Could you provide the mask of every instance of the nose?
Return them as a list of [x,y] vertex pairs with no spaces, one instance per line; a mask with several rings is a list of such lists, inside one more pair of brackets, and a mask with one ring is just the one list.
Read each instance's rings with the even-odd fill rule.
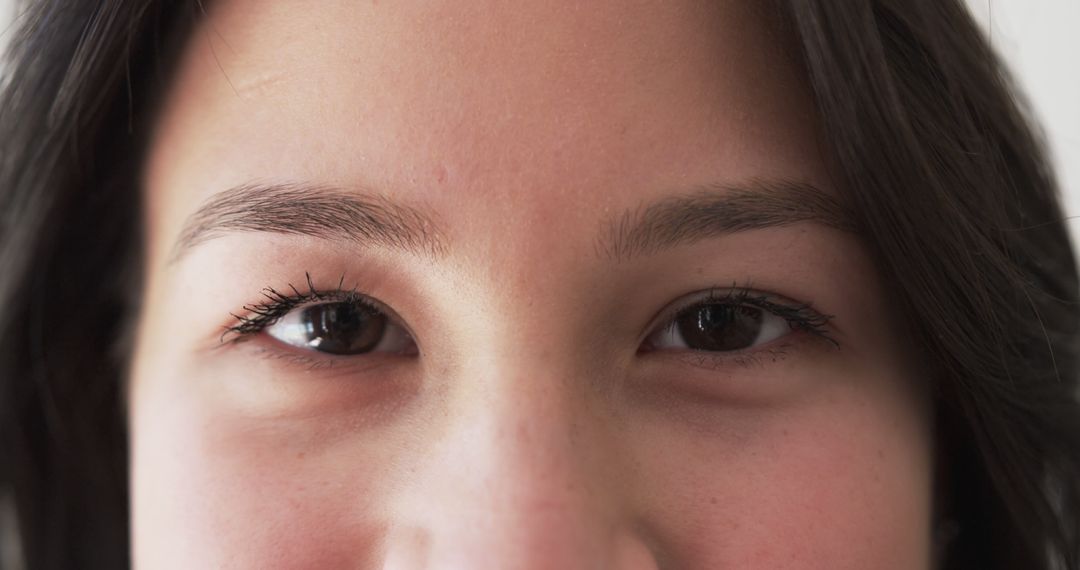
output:
[[428,445],[423,459],[402,484],[390,518],[394,522],[387,538],[383,568],[388,570],[471,569],[655,570],[658,566],[646,536],[640,533],[627,498],[630,486],[624,469],[619,468],[616,446],[611,445],[600,417],[588,408],[573,381],[517,377],[509,381],[472,383],[476,391],[455,401],[437,429],[440,434]]

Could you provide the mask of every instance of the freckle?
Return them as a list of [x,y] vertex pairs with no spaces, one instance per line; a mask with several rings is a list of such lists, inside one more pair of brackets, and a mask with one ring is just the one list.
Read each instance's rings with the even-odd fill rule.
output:
[[710,504],[715,505],[718,503],[717,498],[715,497],[711,497],[710,500]]
[[885,458],[885,454],[883,450],[882,449],[878,449],[877,452],[879,459],[883,459]]

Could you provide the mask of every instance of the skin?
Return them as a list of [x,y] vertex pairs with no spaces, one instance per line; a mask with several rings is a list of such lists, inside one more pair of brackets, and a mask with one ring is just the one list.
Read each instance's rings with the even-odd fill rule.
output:
[[[162,109],[145,167],[146,283],[129,391],[134,562],[137,568],[914,569],[930,567],[933,453],[928,404],[868,252],[855,233],[811,221],[710,237],[624,260],[603,254],[605,230],[622,213],[702,185],[779,179],[805,181],[837,197],[808,88],[775,18],[755,2],[444,3],[440,2],[264,2],[218,1],[191,37]],[[224,232],[175,257],[175,244],[193,212],[228,188],[254,182],[328,185],[359,196],[383,197],[428,215],[445,249],[412,252],[350,240],[260,232]],[[344,283],[379,301],[411,332],[419,353],[330,358],[259,335],[222,343],[222,332],[267,288],[306,287],[306,272],[320,290]],[[746,285],[828,313],[831,343],[801,330],[735,356],[640,348],[667,308],[712,286]]]

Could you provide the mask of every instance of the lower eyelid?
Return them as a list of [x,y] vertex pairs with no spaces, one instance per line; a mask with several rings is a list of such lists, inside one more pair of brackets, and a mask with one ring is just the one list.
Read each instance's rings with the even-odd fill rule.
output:
[[236,342],[234,348],[245,352],[250,355],[279,364],[289,368],[310,372],[323,371],[333,371],[353,374],[368,373],[384,367],[400,363],[403,356],[408,359],[412,359],[414,355],[399,355],[387,353],[370,353],[360,357],[344,355],[336,355],[295,348],[260,334],[253,338],[247,338]]
[[677,350],[655,350],[645,352],[644,357],[652,359],[666,359],[709,371],[727,371],[734,367],[746,367],[766,366],[798,356],[800,352],[820,348],[838,349],[839,345],[830,338],[820,336],[808,331],[793,328],[790,332],[761,346],[736,351],[722,352],[713,352],[689,349]]
[[795,348],[792,344],[782,344],[778,346],[743,352],[743,351],[728,353],[711,353],[700,351],[684,351],[674,356],[692,365],[709,370],[717,370],[726,369],[732,366],[747,367],[775,363],[785,359],[789,356],[789,352]]
[[648,351],[643,355],[647,358],[675,359],[674,361],[709,370],[729,369],[733,366],[752,366],[779,362],[798,349],[802,339],[788,340],[786,334],[783,339],[778,339],[755,348],[723,352],[716,352],[688,349],[675,350],[667,349]]

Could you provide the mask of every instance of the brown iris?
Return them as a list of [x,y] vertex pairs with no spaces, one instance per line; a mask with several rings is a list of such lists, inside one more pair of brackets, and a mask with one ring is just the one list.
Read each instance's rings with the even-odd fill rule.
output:
[[300,320],[306,331],[309,346],[323,352],[334,354],[347,355],[359,354],[369,352],[375,348],[383,338],[387,323],[387,317],[373,309],[350,303],[327,303],[307,307],[302,310]]
[[691,309],[678,317],[674,324],[683,340],[690,349],[709,351],[732,351],[751,347],[760,335],[764,318],[764,310],[755,307],[726,304],[708,304]]

